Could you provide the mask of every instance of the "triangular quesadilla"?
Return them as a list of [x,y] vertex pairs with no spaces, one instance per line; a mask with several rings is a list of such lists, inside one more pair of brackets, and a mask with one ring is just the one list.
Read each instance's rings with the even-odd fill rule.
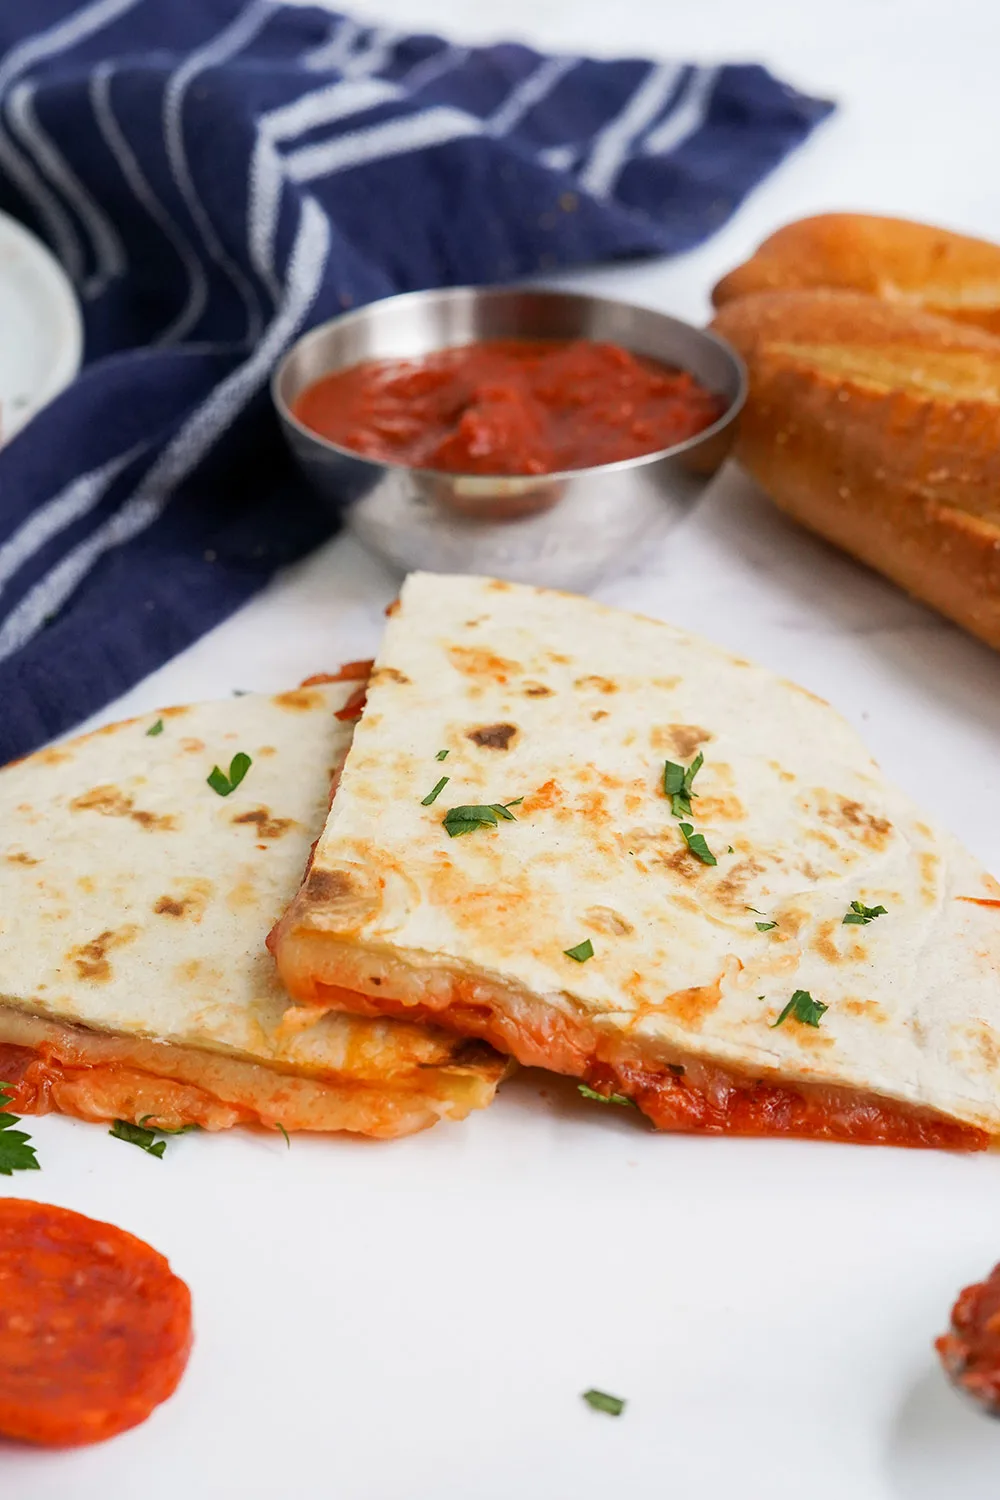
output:
[[828,705],[797,686],[679,629],[568,595],[479,578],[411,575],[388,623],[360,723],[308,879],[270,941],[286,986],[300,1006],[438,1021],[463,1034],[486,1038],[524,1062],[576,1076],[597,1092],[634,1102],[661,1128],[968,1148],[984,1147],[1000,1127],[1000,885],[952,838],[888,783],[855,734]]
[[373,1022],[339,1014],[298,1035],[281,1025],[288,1006],[263,939],[299,884],[351,736],[360,687],[356,679],[161,711],[45,750],[0,771],[0,1076],[18,1112],[61,1111],[94,1120],[152,1121],[168,1129],[194,1123],[213,1130],[247,1122],[288,1130],[347,1130],[378,1136],[398,1136],[489,1103],[506,1063],[484,1045],[402,1022]]

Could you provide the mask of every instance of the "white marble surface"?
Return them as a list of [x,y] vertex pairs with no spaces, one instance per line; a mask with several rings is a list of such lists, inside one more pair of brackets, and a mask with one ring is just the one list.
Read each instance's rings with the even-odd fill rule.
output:
[[[195,1292],[199,1342],[181,1393],[143,1429],[88,1454],[3,1456],[10,1491],[31,1498],[342,1496],[344,1500],[589,1500],[622,1494],[756,1500],[985,1500],[1000,1493],[1000,1430],[965,1409],[943,1385],[930,1348],[958,1288],[1000,1258],[1000,1162],[815,1145],[655,1138],[631,1120],[579,1106],[571,1089],[526,1074],[480,1119],[390,1147],[296,1140],[291,1149],[238,1135],[173,1142],[161,1164],[71,1120],[45,1119],[35,1129],[46,1169],[30,1190],[131,1228],[168,1252]],[[588,270],[561,279],[700,320],[712,281],[781,221],[815,210],[850,207],[905,213],[1000,237],[998,176],[1000,11],[993,0],[846,0],[823,8],[793,0],[703,0],[683,7],[658,0],[508,0],[502,9],[460,0],[374,0],[369,14],[400,26],[438,27],[473,38],[516,34],[547,47],[765,61],[800,85],[837,96],[842,110],[707,246],[673,262]],[[786,521],[736,472],[727,472],[662,547],[598,590],[600,598],[691,626],[797,679],[829,699],[862,730],[889,773],[937,812],[1000,874],[1000,659]],[[144,683],[106,715],[243,688],[278,688],[339,661],[372,653],[396,579],[344,537],[289,573],[230,621]],[[577,1394],[592,1383],[630,1398],[619,1422],[588,1412]]]

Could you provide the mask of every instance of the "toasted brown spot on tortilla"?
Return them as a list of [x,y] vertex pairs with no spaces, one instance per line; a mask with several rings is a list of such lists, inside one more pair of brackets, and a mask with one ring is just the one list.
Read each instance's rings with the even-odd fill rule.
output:
[[608,711],[602,709],[592,712],[591,717],[591,721],[599,721],[609,717]]
[[887,1018],[884,1009],[876,1000],[864,1000],[853,997],[847,997],[838,1003],[837,1009],[850,1015],[869,1018],[883,1025]]
[[713,736],[711,732],[696,725],[674,723],[654,726],[650,732],[650,743],[655,750],[670,750],[681,759],[686,761],[693,758],[700,746],[712,740]]
[[793,773],[782,767],[781,763],[775,760],[769,760],[768,765],[778,776],[783,782],[794,782],[796,778]]
[[575,680],[574,686],[581,689],[588,689],[600,692],[604,694],[611,694],[618,691],[618,684],[609,678],[598,675],[588,675]]
[[765,866],[751,856],[736,863],[718,883],[715,888],[715,899],[721,905],[737,909],[745,909],[747,904],[746,895],[748,885],[752,879],[765,873]]
[[107,816],[128,816],[132,809],[132,799],[114,785],[100,785],[80,795],[70,802],[71,808],[81,810],[92,810]]
[[535,697],[552,696],[554,690],[543,684],[535,681],[529,681],[524,684],[523,692],[528,696]]
[[685,842],[676,847],[671,839],[670,845],[654,856],[653,863],[668,869],[689,881],[698,880],[707,868],[690,850]]
[[258,836],[266,840],[273,840],[282,836],[291,828],[295,826],[295,820],[272,816],[266,807],[257,807],[233,817],[232,822],[236,825],[250,825],[255,828]]
[[88,894],[94,893],[96,889],[96,884],[92,877],[88,876],[78,877],[77,884],[79,888]]
[[181,749],[188,753],[201,753],[205,748],[205,742],[195,737],[185,737],[180,742]]
[[5,856],[6,862],[20,864],[27,866],[34,866],[40,863],[40,860],[31,856],[22,850],[17,852],[10,853]]
[[1000,1065],[1000,1037],[986,1022],[980,1022],[967,1030],[990,1073],[995,1073]]
[[662,1009],[669,1010],[673,1017],[683,1024],[696,1029],[700,1027],[708,1015],[717,1008],[721,1000],[721,992],[722,976],[710,984],[679,990],[667,995],[663,1002]]
[[159,711],[161,717],[170,718],[176,718],[185,715],[190,711],[188,705],[177,705],[164,708]]
[[835,918],[822,922],[813,936],[809,946],[829,963],[840,964],[846,961],[833,940],[837,927],[842,925],[841,919]]
[[301,712],[310,711],[323,705],[325,701],[320,693],[307,689],[298,688],[290,690],[275,696],[273,700],[275,704],[290,711]]
[[175,890],[158,898],[153,907],[156,914],[174,917],[191,917],[195,920],[200,920],[215,889],[209,880],[195,878],[175,882]]
[[502,685],[506,684],[512,675],[520,674],[521,665],[487,650],[454,645],[447,647],[447,654],[454,667],[463,674],[476,678],[489,678]]
[[374,670],[371,674],[371,682],[390,681],[402,685],[410,684],[410,680],[404,673],[393,667],[381,667]]
[[53,766],[66,763],[72,760],[72,756],[66,751],[57,747],[51,747],[36,753],[35,757],[36,763]]
[[503,580],[493,579],[486,584],[486,588],[491,591],[510,591],[512,585],[508,582]]
[[634,931],[633,925],[619,913],[610,907],[596,906],[588,909],[584,912],[584,917],[587,924],[601,931],[614,936],[628,936]]
[[326,870],[313,868],[309,874],[304,887],[304,896],[309,903],[324,903],[341,901],[355,896],[359,893],[356,885],[345,870]]
[[526,796],[520,810],[522,815],[555,807],[563,800],[564,795],[563,790],[555,779],[550,779]]
[[268,758],[272,757],[277,753],[275,747],[270,745],[264,745],[256,751],[257,758]]
[[226,903],[231,911],[238,911],[242,908],[253,905],[257,898],[257,889],[251,880],[244,880],[239,882],[230,889],[226,896]]
[[931,905],[935,904],[937,896],[937,879],[940,857],[928,851],[919,854],[919,860],[923,885],[921,891],[922,898],[925,904]]
[[134,809],[129,812],[128,817],[146,830],[154,828],[164,831],[170,831],[176,829],[176,819],[171,815],[156,814],[143,809]]
[[175,917],[182,917],[185,912],[185,904],[168,896],[162,896],[155,903],[153,909],[156,914],[167,915]]
[[133,940],[139,930],[135,925],[129,925],[117,930],[106,929],[88,943],[68,950],[67,959],[74,964],[79,978],[105,982],[111,977],[111,967],[107,957],[108,952]]
[[120,788],[109,783],[91,789],[71,801],[70,806],[73,810],[93,811],[105,816],[128,817],[145,829],[155,828],[166,831],[174,830],[177,825],[176,817],[166,814],[158,814],[135,808],[133,799]]
[[718,819],[730,821],[742,820],[746,815],[743,805],[735,794],[716,797],[708,796],[698,796],[696,803],[696,814],[699,822],[710,822]]
[[837,795],[832,802],[824,799],[819,808],[819,816],[830,825],[841,829],[857,840],[874,849],[884,848],[892,831],[892,825],[890,821],[870,813],[858,801]]
[[481,747],[504,751],[508,749],[511,742],[518,734],[517,726],[505,723],[498,723],[477,728],[466,731],[466,737],[475,744]]

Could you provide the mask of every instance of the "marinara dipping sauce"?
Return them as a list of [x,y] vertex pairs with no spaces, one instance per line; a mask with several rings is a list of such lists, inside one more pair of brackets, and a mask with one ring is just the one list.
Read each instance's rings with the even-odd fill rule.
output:
[[698,434],[722,416],[728,402],[701,386],[692,376],[608,342],[502,339],[447,349],[416,360],[367,361],[320,378],[297,398],[293,410],[297,420],[321,436],[364,457],[424,469],[472,475],[541,475],[617,462],[657,452]]
[[947,1373],[954,1384],[978,1402],[994,1416],[1000,1415],[1000,1264],[985,1282],[971,1285],[961,1292],[952,1312],[951,1330],[936,1341],[936,1348]]

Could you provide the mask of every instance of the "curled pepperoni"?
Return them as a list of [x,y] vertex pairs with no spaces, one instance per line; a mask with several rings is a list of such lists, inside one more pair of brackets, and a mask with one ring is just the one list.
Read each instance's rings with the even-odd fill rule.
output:
[[48,1446],[74,1446],[104,1440],[140,1423],[176,1389],[185,1368],[192,1343],[191,1302],[188,1286],[172,1273],[166,1259],[140,1240],[118,1228],[61,1208],[20,1199],[1,1199],[0,1214],[0,1432],[7,1437]]
[[374,663],[373,659],[348,662],[342,665],[336,673],[318,673],[308,677],[299,684],[303,688],[328,683],[344,681],[364,681],[370,676]]
[[935,1346],[948,1376],[957,1387],[996,1415],[1000,1413],[1000,1264],[985,1282],[966,1287],[960,1294],[953,1308],[951,1331],[936,1340]]
[[342,721],[354,721],[361,718],[367,701],[367,683],[355,691],[341,709],[335,712],[334,717]]

